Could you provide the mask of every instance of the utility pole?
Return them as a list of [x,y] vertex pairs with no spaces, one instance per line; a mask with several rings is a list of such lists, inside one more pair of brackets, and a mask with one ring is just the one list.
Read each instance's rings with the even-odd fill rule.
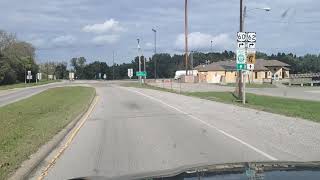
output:
[[[242,87],[243,86],[242,79],[243,75],[242,77],[242,70],[239,70],[238,73],[238,85],[237,83],[238,92],[237,90],[239,100],[243,100]],[[240,32],[243,32],[243,0],[240,0],[240,24],[239,22],[240,26]]]
[[185,63],[186,75],[188,75],[188,0],[185,0]]
[[144,56],[144,70],[145,74],[144,78],[144,82],[145,84],[146,76],[146,58]]
[[193,74],[193,68],[194,66],[193,67],[194,63],[193,55],[194,51],[191,51],[190,55],[191,67],[192,72],[191,70],[192,76]]
[[213,51],[213,41],[211,39],[211,54]]
[[114,61],[114,50],[113,52],[113,67],[112,65],[113,69],[112,67],[113,73],[113,81],[114,79],[114,64],[115,66]]
[[156,81],[157,77],[157,65],[155,56],[156,54],[156,35],[157,31],[154,29],[151,30],[154,32],[154,54],[153,59],[154,57],[154,78]]
[[[137,39],[138,45],[138,55],[139,59],[138,57],[139,63],[139,72],[141,72],[141,62],[140,49],[140,39],[139,38]],[[142,82],[141,80],[142,80],[140,75],[139,78],[139,82],[141,86]]]
[[47,68],[46,66],[47,74],[47,82],[49,79],[49,61],[47,59]]

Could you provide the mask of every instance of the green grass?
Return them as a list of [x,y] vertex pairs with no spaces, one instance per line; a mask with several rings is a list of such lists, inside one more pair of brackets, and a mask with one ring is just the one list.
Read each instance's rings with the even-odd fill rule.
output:
[[95,89],[90,87],[62,87],[58,88],[53,88],[31,97],[5,106],[0,108],[0,125],[1,129],[0,134],[0,179],[7,179],[9,175],[15,171],[24,160],[37,151],[39,147],[47,142],[56,134],[82,112],[86,109],[95,95]]
[[[304,119],[308,119],[316,122],[320,122],[320,113],[319,109],[320,105],[320,102],[316,101],[301,100],[295,99],[276,97],[270,96],[266,96],[247,93],[246,98],[247,103],[246,103],[245,107],[248,107],[264,111],[280,114],[292,117],[299,117]],[[230,92],[193,92],[189,93],[184,93],[185,95],[197,97],[205,99],[234,104],[241,106],[245,106],[241,102],[235,101],[238,99]]]
[[41,81],[37,83],[30,83],[24,84],[26,83],[20,83],[8,85],[0,85],[0,90],[6,90],[16,88],[22,88],[35,86],[47,84],[55,82],[60,82],[60,80],[51,80],[47,81]]
[[[248,84],[247,82],[246,87],[247,88],[276,88],[276,86],[272,84],[267,83],[259,84],[254,83]],[[235,87],[235,83],[229,83],[227,84],[223,86],[226,86]]]
[[[273,113],[285,115],[291,117],[298,117],[316,122],[320,122],[320,101],[313,101],[285,98],[269,96],[259,95],[248,93],[246,93],[246,99],[247,103],[244,105],[236,99],[232,92],[182,92],[183,95],[191,96],[209,100],[232,104],[239,106],[244,106],[246,107]],[[178,92],[162,88],[146,85],[141,86],[137,83],[129,83],[124,86],[131,87],[145,88],[164,91],[169,92],[176,93]]]

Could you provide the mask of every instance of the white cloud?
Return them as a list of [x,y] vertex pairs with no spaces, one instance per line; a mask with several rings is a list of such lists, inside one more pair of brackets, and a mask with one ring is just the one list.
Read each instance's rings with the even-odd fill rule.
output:
[[117,42],[119,39],[119,35],[100,35],[102,36],[98,36],[94,37],[92,41],[96,44],[106,44],[104,43],[111,44]]
[[109,19],[111,20],[106,20],[104,23],[100,24],[87,25],[81,29],[85,32],[90,32],[99,34],[100,33],[117,32],[121,32],[125,31],[125,28],[121,26],[119,22],[113,19]]
[[[232,49],[234,45],[233,46],[234,43],[232,39],[230,38],[228,34],[223,33],[216,36],[199,32],[191,32],[188,37],[188,41],[189,49],[192,50],[209,50],[211,46],[211,39],[213,42],[213,48],[216,49],[223,50],[228,49]],[[184,49],[185,41],[185,39],[184,34],[179,34],[177,37],[175,44],[177,49]]]
[[68,44],[73,44],[76,40],[76,38],[74,36],[70,35],[64,35],[56,37],[51,40],[53,44],[59,45]]
[[46,45],[46,41],[44,39],[36,38],[38,39],[26,40],[29,42],[34,46],[37,48],[42,47]]
[[149,47],[153,47],[153,44],[149,42],[148,41],[145,45],[145,46],[151,48]]

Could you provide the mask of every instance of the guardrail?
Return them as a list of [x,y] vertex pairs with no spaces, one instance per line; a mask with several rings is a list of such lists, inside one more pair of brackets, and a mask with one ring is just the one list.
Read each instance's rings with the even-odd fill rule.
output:
[[292,74],[291,73],[290,78],[296,79],[294,78],[319,78],[320,77],[320,73],[306,73],[304,74]]

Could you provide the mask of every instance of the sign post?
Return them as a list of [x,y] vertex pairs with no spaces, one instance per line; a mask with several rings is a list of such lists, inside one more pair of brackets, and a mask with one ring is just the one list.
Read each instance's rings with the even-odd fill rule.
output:
[[240,78],[241,78],[240,83],[242,82],[243,83],[242,90],[242,101],[244,105],[246,102],[245,90],[245,86],[246,74],[250,77],[247,70],[249,70],[253,73],[255,62],[256,64],[256,53],[255,49],[256,43],[256,32],[238,32],[237,35],[237,43],[236,60],[237,66],[236,64],[236,69],[241,73]]

